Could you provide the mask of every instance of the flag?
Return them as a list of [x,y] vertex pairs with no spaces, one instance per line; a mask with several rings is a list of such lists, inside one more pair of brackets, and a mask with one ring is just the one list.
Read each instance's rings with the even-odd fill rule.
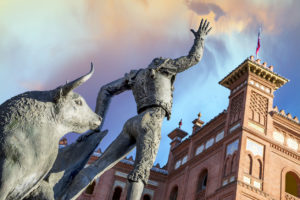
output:
[[260,39],[261,29],[260,27],[258,34],[258,38],[256,50],[256,58],[257,58],[259,50],[260,50]]

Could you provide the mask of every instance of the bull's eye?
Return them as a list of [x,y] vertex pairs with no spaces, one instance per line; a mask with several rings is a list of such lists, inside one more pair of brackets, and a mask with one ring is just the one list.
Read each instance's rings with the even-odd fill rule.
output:
[[82,105],[82,101],[79,99],[75,100],[75,102],[76,104],[81,106]]

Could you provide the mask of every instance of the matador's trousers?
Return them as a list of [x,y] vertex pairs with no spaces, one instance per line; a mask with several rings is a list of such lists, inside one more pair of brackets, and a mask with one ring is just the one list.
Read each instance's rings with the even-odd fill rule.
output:
[[125,124],[121,133],[122,134],[126,134],[135,139],[136,143],[136,156],[134,164],[134,168],[128,176],[128,180],[135,181],[142,180],[146,184],[147,184],[150,172],[156,157],[158,150],[160,142],[161,136],[161,130],[162,122],[165,116],[165,112],[162,108],[158,107],[154,107],[148,109],[136,116],[128,120]]
[[119,135],[96,161],[86,168],[82,170],[78,176],[78,180],[74,185],[79,188],[82,187],[86,187],[94,178],[98,177],[116,164],[122,159],[136,146],[136,156],[133,171],[128,176],[129,181],[137,182],[140,180],[145,184],[147,184],[150,172],[156,157],[161,137],[161,126],[166,113],[164,109],[160,107],[152,107],[129,119],[125,124],[122,131]]

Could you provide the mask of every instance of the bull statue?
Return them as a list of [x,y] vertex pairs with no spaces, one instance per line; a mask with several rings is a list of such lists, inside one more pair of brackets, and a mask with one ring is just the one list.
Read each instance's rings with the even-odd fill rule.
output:
[[[22,199],[36,189],[43,186],[44,180],[51,170],[64,170],[71,173],[75,171],[73,166],[61,166],[62,158],[57,162],[58,148],[58,144],[61,137],[70,132],[83,133],[89,130],[95,130],[100,126],[102,119],[90,109],[83,98],[72,90],[88,80],[94,72],[93,66],[91,63],[91,69],[89,73],[71,82],[50,91],[30,91],[16,96],[8,100],[0,105],[0,200],[11,200]],[[76,162],[82,165],[88,158],[79,158]],[[56,183],[64,177],[62,175],[57,178]],[[53,169],[54,163],[56,163],[56,168]]]

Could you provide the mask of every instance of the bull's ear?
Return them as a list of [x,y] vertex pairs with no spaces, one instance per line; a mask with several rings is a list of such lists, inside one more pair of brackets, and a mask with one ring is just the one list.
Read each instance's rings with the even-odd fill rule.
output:
[[92,75],[94,71],[93,63],[91,63],[91,69],[89,73],[69,83],[65,84],[62,88],[62,96],[66,96],[67,94],[75,88],[79,86],[83,83],[87,81]]
[[59,103],[58,102],[62,97],[63,99],[63,89],[64,88],[60,87],[56,89],[55,90],[54,98],[53,99],[55,103]]

